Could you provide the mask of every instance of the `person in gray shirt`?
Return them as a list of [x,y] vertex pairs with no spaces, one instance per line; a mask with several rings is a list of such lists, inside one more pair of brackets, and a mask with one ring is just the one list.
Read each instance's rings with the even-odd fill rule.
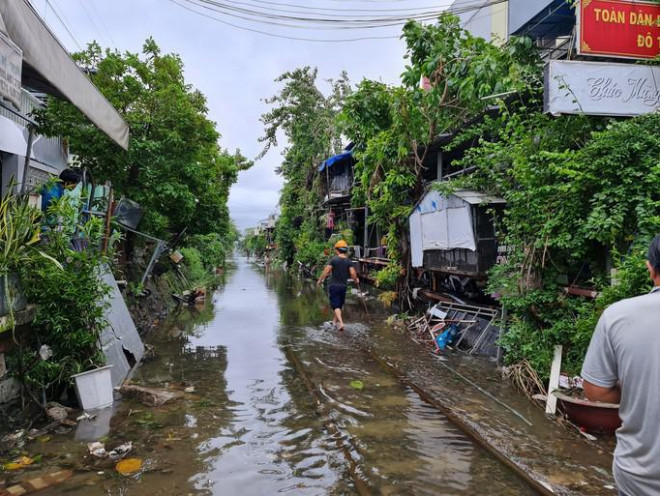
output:
[[582,369],[585,395],[590,401],[620,403],[620,416],[623,424],[617,431],[617,444],[614,455],[613,473],[621,496],[660,496],[660,396],[656,388],[660,383],[660,235],[652,241],[649,249],[647,267],[655,287],[649,294],[624,300],[610,306],[603,313],[591,340]]

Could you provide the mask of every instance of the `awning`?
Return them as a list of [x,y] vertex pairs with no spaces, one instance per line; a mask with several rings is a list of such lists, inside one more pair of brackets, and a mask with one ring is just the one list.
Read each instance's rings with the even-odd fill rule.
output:
[[342,153],[329,158],[324,161],[319,167],[319,171],[323,171],[327,167],[329,168],[336,164],[346,160],[351,159],[353,154],[352,150],[349,150]]
[[27,142],[24,136],[22,127],[11,120],[3,116],[0,116],[0,151],[19,156],[25,156],[27,149]]
[[29,87],[67,100],[80,110],[93,124],[124,149],[128,149],[129,129],[127,124],[108,101],[78,67],[69,54],[26,0],[2,0],[0,3],[1,29],[3,20],[6,33],[23,52],[23,84]]

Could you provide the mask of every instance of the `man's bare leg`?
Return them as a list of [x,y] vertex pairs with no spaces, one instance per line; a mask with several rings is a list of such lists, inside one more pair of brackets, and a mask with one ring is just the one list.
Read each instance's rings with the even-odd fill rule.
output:
[[335,309],[334,311],[335,317],[338,327],[339,331],[344,329],[344,324],[342,318],[342,313],[341,309]]

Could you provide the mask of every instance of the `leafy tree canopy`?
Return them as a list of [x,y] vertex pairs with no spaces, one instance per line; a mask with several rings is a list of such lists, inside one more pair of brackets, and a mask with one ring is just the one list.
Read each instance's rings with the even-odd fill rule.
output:
[[48,135],[58,135],[66,139],[79,164],[91,171],[97,182],[110,180],[118,194],[135,200],[146,210],[141,229],[154,235],[165,236],[188,227],[190,234],[227,233],[230,228],[228,211],[226,205],[230,187],[237,179],[237,173],[252,166],[238,151],[232,154],[220,148],[218,142],[220,136],[208,115],[207,101],[203,94],[185,82],[183,61],[175,54],[163,54],[154,40],[149,37],[140,54],[100,48],[97,43],[92,43],[84,51],[74,54],[74,59],[88,74],[90,78],[131,127],[129,151],[123,151],[95,127],[76,109],[68,103],[57,99],[50,99],[47,107],[38,113],[39,132]]
[[[321,222],[323,214],[321,191],[317,166],[326,158],[342,150],[341,134],[338,127],[337,116],[347,95],[351,92],[347,76],[344,72],[337,80],[329,80],[330,91],[327,97],[319,87],[317,69],[305,67],[282,75],[276,81],[284,84],[279,94],[265,101],[274,107],[261,117],[266,130],[261,140],[264,144],[262,156],[278,143],[278,133],[283,133],[288,143],[282,153],[283,160],[278,172],[286,179],[280,199],[281,213],[277,228],[276,241],[282,258],[291,262],[300,248],[311,255],[304,262],[313,262],[323,251]],[[312,253],[318,252],[315,258]]]

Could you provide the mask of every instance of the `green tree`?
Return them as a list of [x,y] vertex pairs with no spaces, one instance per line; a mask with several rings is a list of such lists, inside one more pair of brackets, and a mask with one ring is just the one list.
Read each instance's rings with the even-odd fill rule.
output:
[[98,44],[92,43],[83,51],[73,55],[78,64],[86,70],[90,78],[131,127],[129,151],[123,151],[96,128],[76,109],[69,103],[53,98],[37,116],[41,133],[62,136],[68,143],[79,164],[91,171],[97,182],[110,180],[119,195],[136,200],[146,210],[141,229],[152,234],[164,237],[188,227],[189,234],[228,233],[230,224],[226,204],[230,187],[237,179],[237,172],[252,165],[238,152],[232,155],[218,146],[220,136],[208,115],[206,98],[184,80],[182,59],[176,54],[163,54],[154,40],[150,38],[145,42],[141,54],[102,49]]
[[[389,86],[379,82],[364,80],[347,100],[341,116],[342,130],[352,140],[358,143],[356,172],[357,186],[352,193],[355,205],[368,205],[372,220],[388,232],[388,254],[393,263],[383,275],[391,284],[410,263],[407,220],[411,208],[424,192],[423,174],[430,144],[439,134],[453,131],[484,111],[489,106],[502,102],[500,95],[524,93],[540,88],[542,83],[540,61],[530,39],[514,38],[502,47],[472,35],[461,27],[456,17],[446,13],[435,25],[424,25],[414,22],[407,23],[403,30],[409,64],[402,75],[401,85]],[[421,78],[427,78],[429,87],[425,90],[419,86]]]
[[[282,153],[283,161],[278,170],[285,180],[280,200],[281,214],[276,227],[276,242],[281,258],[291,263],[302,246],[307,247],[312,243],[322,243],[321,206],[322,200],[319,181],[318,165],[329,156],[339,152],[342,148],[341,133],[338,127],[337,117],[350,90],[347,75],[343,72],[337,81],[329,80],[330,91],[327,97],[318,86],[318,70],[307,67],[282,74],[276,81],[284,84],[280,93],[265,102],[275,107],[261,117],[266,130],[261,140],[264,144],[263,156],[274,146],[278,146],[278,133],[283,133],[288,143]],[[303,260],[310,263],[314,260]]]

